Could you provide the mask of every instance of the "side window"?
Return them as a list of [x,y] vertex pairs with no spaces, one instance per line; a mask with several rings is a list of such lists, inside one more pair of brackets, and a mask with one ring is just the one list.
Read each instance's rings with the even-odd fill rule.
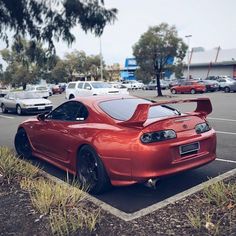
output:
[[71,89],[75,88],[76,83],[75,85],[75,83],[71,83],[68,85],[68,89]]
[[84,88],[84,89],[91,90],[92,88],[90,84],[89,83],[85,83]]
[[13,100],[15,98],[15,94],[13,93],[9,93],[8,95],[8,99]]
[[82,89],[83,88],[83,84],[85,84],[81,82],[80,84],[79,82],[77,88]]
[[63,104],[51,112],[47,117],[47,119],[55,120],[68,121],[83,121],[88,118],[88,113],[87,108],[81,103],[76,101],[72,101]]

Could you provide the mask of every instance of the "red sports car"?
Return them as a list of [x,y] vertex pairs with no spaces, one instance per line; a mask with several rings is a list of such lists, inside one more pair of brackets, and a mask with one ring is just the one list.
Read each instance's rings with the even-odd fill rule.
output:
[[[89,187],[90,192],[97,194],[107,190],[110,185],[120,186],[143,182],[160,177],[173,174],[201,166],[210,162],[216,158],[216,134],[206,121],[206,116],[213,110],[209,98],[204,98],[173,101],[165,101],[153,103],[144,99],[128,96],[101,97],[100,96],[77,98],[64,103],[48,114],[41,114],[20,124],[15,137],[15,147],[18,154],[26,157],[35,156],[45,160],[60,168],[78,176],[80,182]],[[195,112],[181,113],[167,104],[176,103],[194,102],[198,104]]]

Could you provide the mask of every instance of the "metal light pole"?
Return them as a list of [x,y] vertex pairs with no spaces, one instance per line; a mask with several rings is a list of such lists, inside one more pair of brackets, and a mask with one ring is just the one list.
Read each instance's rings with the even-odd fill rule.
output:
[[187,75],[187,79],[189,79],[190,75],[190,37],[192,37],[192,35],[186,35],[185,37],[187,38],[188,42],[188,60]]
[[102,49],[101,36],[100,39],[100,69],[101,77],[101,81],[103,81],[103,68],[102,55]]

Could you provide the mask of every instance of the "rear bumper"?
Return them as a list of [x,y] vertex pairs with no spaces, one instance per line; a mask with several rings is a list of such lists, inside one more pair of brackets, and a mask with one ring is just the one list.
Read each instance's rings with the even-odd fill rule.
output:
[[[157,144],[141,145],[135,149],[137,150],[132,151],[130,162],[126,158],[126,163],[124,162],[123,172],[115,168],[121,165],[122,160],[116,160],[120,162],[116,164],[113,159],[113,168],[109,168],[109,175],[111,179],[111,183],[114,185],[128,185],[134,183],[147,181],[148,179],[161,177],[178,173],[188,170],[196,168],[206,164],[216,159],[216,139],[215,130],[210,131],[199,135],[195,135],[195,137],[191,137],[183,139],[179,138],[174,142],[171,140]],[[180,145],[184,145],[196,142],[200,142],[200,149],[195,153],[191,153],[188,155],[181,156],[179,149]],[[130,164],[130,172],[128,172],[128,167]]]

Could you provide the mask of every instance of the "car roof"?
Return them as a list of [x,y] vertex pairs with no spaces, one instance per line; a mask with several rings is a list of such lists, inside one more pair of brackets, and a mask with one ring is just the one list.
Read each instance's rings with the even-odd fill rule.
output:
[[124,99],[133,99],[137,98],[137,99],[139,98],[134,96],[128,95],[107,95],[109,96],[102,95],[104,96],[100,95],[102,96],[91,96],[81,97],[77,97],[73,99],[72,100],[76,101],[81,102],[88,105],[92,105],[96,104],[96,105],[100,103],[101,102],[109,101],[113,100]]

